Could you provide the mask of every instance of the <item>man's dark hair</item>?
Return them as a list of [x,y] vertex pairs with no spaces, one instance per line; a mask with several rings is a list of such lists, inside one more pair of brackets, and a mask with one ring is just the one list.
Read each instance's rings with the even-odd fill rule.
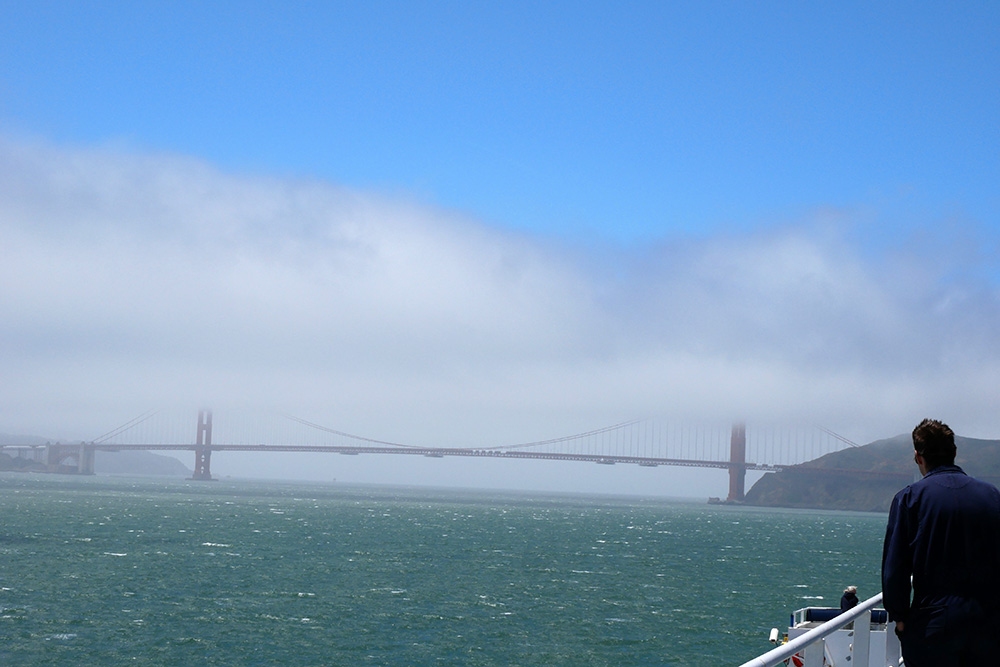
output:
[[912,431],[912,438],[915,451],[923,457],[929,470],[943,465],[953,465],[957,451],[953,431],[945,424],[938,420],[925,419]]

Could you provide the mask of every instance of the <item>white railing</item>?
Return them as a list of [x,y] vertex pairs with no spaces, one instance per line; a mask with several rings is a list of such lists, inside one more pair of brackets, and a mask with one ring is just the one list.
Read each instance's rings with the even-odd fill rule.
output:
[[864,620],[854,625],[850,667],[897,667],[901,664],[899,643],[894,631],[894,623],[888,622],[885,633],[885,655],[870,661],[871,629],[871,610],[882,602],[882,592],[866,601],[813,629],[764,654],[744,663],[740,667],[773,667],[780,664],[798,654],[803,663],[803,667],[819,667],[824,664],[825,638],[863,616]]

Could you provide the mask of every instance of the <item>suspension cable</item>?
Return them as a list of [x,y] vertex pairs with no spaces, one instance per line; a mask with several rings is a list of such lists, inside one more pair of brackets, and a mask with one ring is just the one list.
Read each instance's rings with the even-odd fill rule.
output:
[[549,439],[512,445],[488,447],[482,449],[495,450],[512,450],[551,444],[555,444],[599,434],[603,434],[636,424],[644,420],[633,420],[581,433]]
[[820,425],[816,424],[815,427],[823,432],[840,441],[848,445],[853,448],[861,447],[858,444],[845,437],[842,436]]
[[99,444],[120,434],[125,431],[146,421],[157,414],[160,410],[149,410],[126,423],[120,426],[92,441],[93,444]]
[[[485,450],[497,451],[506,450],[513,450],[565,442],[605,433],[641,422],[643,420],[633,420],[581,433],[555,438],[512,445],[508,445],[479,448]],[[290,420],[312,428],[343,437],[379,445],[413,449],[423,449],[426,447],[385,441],[356,435],[340,431],[314,423],[286,413],[281,415]]]
[[420,449],[425,449],[426,447],[389,442],[351,434],[326,427],[294,416],[283,412],[282,416],[288,419],[306,426],[336,435],[373,444],[403,448]]

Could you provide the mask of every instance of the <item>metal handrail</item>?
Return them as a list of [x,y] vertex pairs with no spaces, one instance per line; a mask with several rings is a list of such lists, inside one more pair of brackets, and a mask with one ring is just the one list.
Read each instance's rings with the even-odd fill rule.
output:
[[[804,649],[822,640],[865,614],[869,614],[872,609],[882,602],[883,596],[881,592],[862,603],[815,628],[745,663],[739,667],[773,667],[782,663]],[[863,645],[865,649],[863,657],[857,654],[853,665],[868,665],[867,646],[871,623],[860,623],[855,626],[856,637],[855,646]],[[899,662],[898,642],[893,641],[895,636],[890,625],[887,629],[887,655],[883,666],[897,666]],[[862,639],[857,633],[864,633],[864,641],[858,641]]]

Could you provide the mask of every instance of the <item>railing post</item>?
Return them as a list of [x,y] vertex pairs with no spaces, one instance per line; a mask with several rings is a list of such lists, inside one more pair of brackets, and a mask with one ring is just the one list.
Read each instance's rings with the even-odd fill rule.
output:
[[872,615],[870,611],[861,617],[855,620],[853,626],[851,647],[852,661],[851,663],[853,667],[869,667],[870,648]]
[[804,667],[824,667],[825,642],[821,640],[808,646],[802,651]]
[[898,636],[895,631],[895,622],[891,622],[887,624],[886,635],[886,645],[885,666],[898,667],[901,657],[901,648]]

